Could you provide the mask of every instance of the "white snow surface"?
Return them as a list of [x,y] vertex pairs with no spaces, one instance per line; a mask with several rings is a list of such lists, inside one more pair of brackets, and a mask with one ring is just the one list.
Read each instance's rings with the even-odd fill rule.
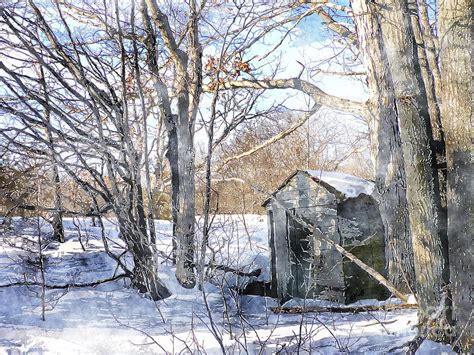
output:
[[370,181],[351,175],[339,172],[333,172],[318,170],[305,170],[311,177],[315,178],[324,182],[330,185],[342,193],[348,198],[353,198],[357,197],[361,194],[371,195],[374,190],[374,183]]
[[[237,277],[230,273],[215,274],[204,284],[204,292],[196,288],[190,290],[180,287],[174,276],[175,268],[165,259],[159,259],[160,265],[159,274],[174,295],[164,300],[154,302],[140,294],[124,279],[91,287],[70,288],[66,290],[48,289],[46,293],[48,304],[45,321],[41,320],[41,306],[38,286],[16,286],[0,287],[0,354],[125,354],[222,353],[221,343],[227,353],[259,353],[268,354],[280,351],[288,353],[332,353],[351,352],[384,353],[395,347],[400,347],[416,335],[417,316],[414,310],[350,314],[340,313],[274,314],[270,308],[278,305],[278,300],[259,296],[239,296],[231,287],[247,282],[248,278]],[[99,228],[92,227],[89,219],[80,219],[82,239],[85,251],[80,247],[78,230],[68,218],[65,222],[66,242],[62,244],[50,241],[45,251],[46,283],[52,285],[79,284],[109,277],[118,272],[115,261],[105,254]],[[211,245],[215,253],[216,262],[247,271],[262,268],[261,281],[269,277],[269,255],[265,217],[252,215],[238,216],[216,216],[211,235]],[[38,280],[39,273],[33,268],[34,258],[26,249],[33,249],[39,230],[47,240],[51,233],[51,226],[43,222],[38,225],[35,219],[18,219],[13,220],[12,230],[3,230],[0,239],[0,285],[7,285],[17,281]],[[171,224],[167,221],[156,221],[158,236],[157,246],[164,254],[171,251]],[[106,220],[105,227],[108,242],[114,252],[120,254],[123,250],[123,243],[118,237],[118,230],[114,220]],[[426,341],[420,349],[420,354],[430,354],[450,351],[449,347]],[[296,299],[288,302],[284,306],[299,306],[329,305],[325,301]],[[364,300],[360,304],[375,304],[401,302],[395,298],[386,301]]]

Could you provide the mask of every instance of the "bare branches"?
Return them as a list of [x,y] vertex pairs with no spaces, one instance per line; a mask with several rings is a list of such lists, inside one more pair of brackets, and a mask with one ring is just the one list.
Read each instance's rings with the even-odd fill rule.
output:
[[317,8],[316,11],[322,20],[326,25],[329,29],[336,33],[345,39],[347,39],[349,43],[353,45],[357,45],[357,37],[354,32],[350,30],[344,25],[334,20],[332,16],[322,8]]
[[157,26],[161,34],[166,47],[167,47],[175,61],[177,65],[180,65],[183,69],[186,67],[187,57],[186,53],[179,49],[178,45],[176,41],[173,33],[167,16],[162,12],[157,4],[156,0],[145,0],[148,8],[151,14],[151,18]]
[[225,165],[234,160],[237,160],[255,153],[260,150],[284,138],[296,130],[300,127],[315,113],[320,109],[320,105],[314,105],[310,111],[306,113],[296,122],[288,128],[269,139],[251,149],[239,154],[225,159],[216,170],[219,171],[223,169]]
[[323,7],[331,8],[332,9],[345,12],[348,16],[352,16],[353,14],[352,10],[348,7],[342,5],[331,3],[326,0],[319,1],[311,0],[302,0],[301,3],[306,3],[311,4],[313,9],[319,16],[322,21],[327,27],[329,29],[343,38],[347,40],[349,44],[356,46],[358,44],[357,35],[352,31],[345,25],[341,23],[336,21]]

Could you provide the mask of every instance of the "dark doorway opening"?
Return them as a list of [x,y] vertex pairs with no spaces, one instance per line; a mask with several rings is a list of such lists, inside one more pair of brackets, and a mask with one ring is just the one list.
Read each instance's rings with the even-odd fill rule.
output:
[[289,257],[291,265],[291,273],[289,285],[290,294],[294,297],[299,297],[304,298],[312,295],[308,294],[311,288],[311,265],[312,263],[310,239],[311,234],[306,222],[302,223],[295,217],[296,213],[294,209],[287,213],[287,233],[290,253]]

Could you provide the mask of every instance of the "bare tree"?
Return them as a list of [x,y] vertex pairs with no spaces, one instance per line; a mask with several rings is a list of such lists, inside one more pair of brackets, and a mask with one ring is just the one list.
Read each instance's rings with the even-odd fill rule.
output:
[[[154,0],[143,0],[142,5],[142,12],[146,35],[147,60],[155,87],[160,111],[168,131],[169,148],[168,157],[171,167],[172,180],[174,231],[176,246],[176,277],[184,287],[191,288],[195,286],[194,263],[195,206],[194,189],[194,125],[198,109],[199,99],[201,91],[202,65],[201,61],[202,51],[198,32],[199,8],[195,1],[190,1],[189,14],[187,21],[187,52],[181,49],[170,25],[168,17],[160,8]],[[163,42],[170,56],[169,60],[173,63],[175,74],[173,80],[174,97],[177,101],[177,114],[172,113],[171,102],[167,87],[161,77],[159,64],[157,60],[157,34],[153,29],[153,24],[157,26]]]
[[[168,291],[157,275],[157,265],[147,231],[146,215],[144,210],[141,171],[143,155],[139,141],[133,139],[134,135],[141,133],[142,122],[134,109],[134,96],[130,94],[127,72],[133,72],[127,59],[124,38],[119,35],[106,43],[111,47],[108,55],[98,56],[94,54],[94,46],[97,42],[89,31],[82,34],[73,33],[60,5],[53,6],[63,33],[53,29],[39,7],[31,0],[21,15],[15,7],[1,7],[2,30],[8,34],[3,43],[9,50],[19,44],[24,46],[20,57],[12,58],[7,51],[5,58],[10,58],[10,66],[1,61],[0,66],[3,73],[1,80],[14,100],[1,100],[1,111],[16,118],[21,125],[8,128],[5,136],[10,144],[42,156],[53,146],[55,163],[89,194],[96,194],[112,208],[119,222],[121,235],[133,256],[135,267],[132,277],[134,285],[143,292],[148,292],[154,300],[169,296]],[[41,79],[32,75],[31,63],[39,63],[48,79],[48,101],[44,97],[44,88],[41,84]],[[44,139],[36,127],[47,129],[50,139]],[[48,45],[42,41],[39,34],[48,39]],[[33,19],[36,26],[31,30],[29,23]],[[112,60],[118,53],[120,59],[118,63]],[[48,112],[47,117],[41,114],[41,110]],[[84,180],[84,174],[90,178]],[[118,15],[115,20],[120,22]]]
[[[46,132],[49,145],[48,147],[51,155],[52,162],[54,193],[54,208],[58,211],[53,214],[53,218],[52,222],[55,239],[62,243],[65,242],[62,214],[62,208],[61,185],[58,165],[56,161],[55,145],[53,136],[48,128],[46,128]],[[51,125],[50,114],[48,90],[43,68],[41,65],[40,67],[39,79],[42,87],[45,104],[44,111],[44,121]]]

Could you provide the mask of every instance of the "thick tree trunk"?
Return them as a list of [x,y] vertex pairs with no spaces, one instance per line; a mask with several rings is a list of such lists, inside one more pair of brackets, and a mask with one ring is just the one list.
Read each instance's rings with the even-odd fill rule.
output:
[[421,74],[426,94],[434,142],[434,150],[438,175],[441,203],[441,215],[439,228],[444,235],[446,235],[447,222],[446,199],[446,163],[445,140],[441,119],[439,106],[440,92],[440,84],[439,69],[435,52],[433,34],[427,22],[426,5],[423,0],[420,0],[418,5],[416,0],[409,0],[408,3],[412,26],[417,48],[418,61],[420,66]]
[[168,148],[166,154],[170,167],[171,175],[171,211],[173,228],[172,245],[173,243],[172,258],[175,265],[176,263],[176,255],[177,249],[176,234],[176,230],[178,218],[179,204],[178,206],[179,187],[180,182],[178,166],[178,144],[177,137],[176,128],[173,122],[167,122],[168,138]]
[[[194,116],[197,112],[197,104],[199,100],[201,71],[202,71],[198,48],[197,14],[193,11],[189,18],[189,35],[191,61],[194,65],[193,69],[194,77],[190,79],[188,54],[180,49],[171,29],[167,16],[163,13],[155,0],[142,0],[142,12],[147,33],[148,64],[154,76],[154,81],[161,113],[166,125],[170,137],[174,138],[173,130],[176,129],[176,151],[172,151],[173,139],[171,139],[168,156],[172,171],[173,199],[173,219],[175,219],[173,235],[176,243],[176,276],[182,287],[191,288],[195,286],[196,280],[194,269],[195,202],[194,183],[194,146],[193,142],[194,128]],[[152,20],[159,30],[164,44],[170,54],[170,58],[175,65],[174,91],[177,102],[177,115],[172,114],[171,103],[168,93],[168,89],[160,77],[160,71],[156,61],[156,39],[151,22]],[[190,104],[190,96],[192,96],[192,104]],[[190,8],[196,8],[193,4]]]
[[410,15],[412,28],[417,50],[418,61],[426,95],[427,102],[433,138],[434,142],[433,151],[436,162],[437,178],[439,182],[440,200],[441,198],[439,229],[443,235],[447,235],[446,184],[446,162],[445,141],[444,132],[442,126],[439,105],[439,70],[433,52],[426,47],[426,42],[434,42],[430,33],[424,33],[421,26],[420,21],[418,7],[416,0],[408,0],[408,8]]
[[179,187],[177,199],[178,207],[175,235],[177,245],[176,252],[177,261],[176,268],[176,277],[182,286],[188,288],[194,288],[196,281],[194,270],[194,253],[195,215],[195,197],[194,174],[194,150],[192,132],[187,121],[179,122],[176,128],[178,140],[178,157]]
[[419,306],[419,319],[422,333],[436,339],[436,335],[433,322],[439,324],[449,321],[447,297],[444,297],[449,276],[447,266],[447,241],[440,231],[440,199],[438,181],[436,173],[436,161],[433,154],[434,148],[426,95],[421,77],[414,37],[406,2],[399,0],[384,0],[378,10],[384,45],[394,85],[395,99],[395,107],[398,114],[405,166],[407,187],[407,198],[415,265],[417,299]]
[[140,292],[149,294],[151,298],[155,301],[167,298],[167,297],[171,296],[171,293],[157,275],[157,269],[156,262],[152,255],[147,252],[140,255],[134,252],[134,277],[133,284]]
[[455,338],[459,340],[459,344],[464,352],[474,352],[474,317],[472,309],[474,293],[474,251],[473,240],[474,220],[472,198],[474,175],[472,162],[473,144],[473,107],[472,103],[473,93],[472,79],[473,75],[472,62],[473,4],[471,0],[442,0],[439,4],[439,25],[441,76],[442,80],[441,89],[441,106],[442,120],[446,135],[447,173],[448,181],[447,205],[448,209],[448,231],[450,258],[451,286],[453,306],[453,318],[455,322]]
[[196,281],[194,270],[194,255],[195,215],[194,156],[193,133],[188,120],[186,119],[187,111],[186,105],[182,105],[183,108],[178,116],[173,115],[173,121],[168,121],[166,126],[168,131],[168,150],[166,155],[170,165],[171,173],[172,199],[173,239],[173,259],[176,264],[176,275],[177,279],[184,288],[194,288]]
[[376,171],[376,182],[380,212],[384,225],[385,232],[387,265],[389,280],[402,290],[409,291],[414,287],[414,274],[413,255],[408,222],[405,180],[405,174],[401,144],[399,134],[397,114],[394,103],[394,94],[391,84],[391,80],[382,46],[380,29],[376,16],[372,13],[368,0],[356,0],[352,2],[359,42],[359,47],[367,72],[369,92],[369,125],[371,141],[371,149]]
[[[139,170],[134,170],[131,179],[132,183],[128,185],[128,189],[120,194],[124,198],[118,198],[114,203],[114,208],[119,223],[120,237],[125,241],[127,248],[133,256],[134,264],[132,283],[141,293],[148,293],[153,300],[159,300],[171,296],[170,292],[158,276],[158,266],[156,258],[155,245],[150,243],[147,232],[147,221],[143,201],[143,194]],[[138,165],[131,163],[133,167],[138,168]],[[119,193],[116,189],[115,193]]]
[[145,218],[140,218],[136,222],[130,212],[122,214],[119,218],[121,238],[126,242],[128,248],[131,252],[133,256],[134,264],[132,284],[142,293],[148,293],[153,300],[160,300],[169,297],[171,293],[160,279],[158,275],[157,265],[153,249],[148,243],[148,239],[146,234],[147,230],[147,223]]
[[411,17],[411,21],[413,32],[417,47],[417,53],[423,81],[425,88],[432,125],[433,136],[435,141],[439,142],[438,148],[444,149],[444,137],[441,122],[439,109],[440,81],[440,77],[433,36],[426,13],[426,2],[423,0],[408,0],[409,12]]

